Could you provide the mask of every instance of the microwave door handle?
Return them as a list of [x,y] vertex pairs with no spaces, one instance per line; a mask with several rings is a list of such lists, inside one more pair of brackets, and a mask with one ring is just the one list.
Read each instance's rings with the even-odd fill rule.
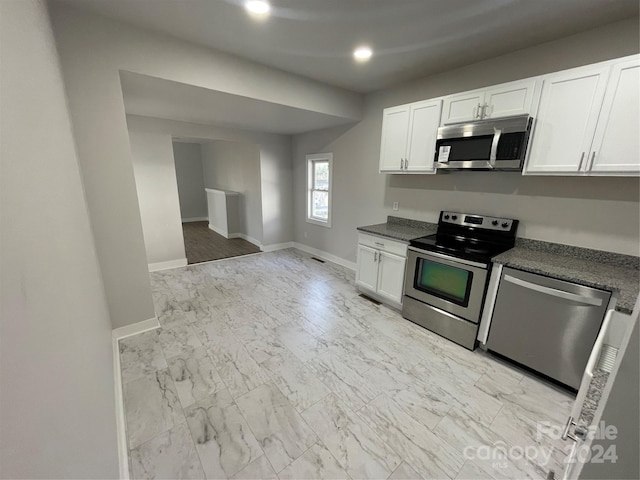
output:
[[502,130],[494,128],[494,135],[491,147],[490,154],[489,162],[491,168],[495,168],[495,166],[497,155],[497,151],[502,132]]

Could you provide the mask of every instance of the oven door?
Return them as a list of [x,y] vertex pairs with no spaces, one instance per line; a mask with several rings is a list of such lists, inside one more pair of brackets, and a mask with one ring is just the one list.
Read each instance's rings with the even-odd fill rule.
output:
[[429,252],[412,247],[408,247],[408,256],[405,277],[405,295],[475,323],[479,322],[485,290],[488,265],[461,259],[435,252]]

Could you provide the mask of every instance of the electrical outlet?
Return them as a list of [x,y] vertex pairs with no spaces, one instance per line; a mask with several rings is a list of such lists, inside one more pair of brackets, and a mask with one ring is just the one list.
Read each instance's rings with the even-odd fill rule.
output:
[[399,203],[397,202],[393,202],[393,210],[396,211],[399,209]]

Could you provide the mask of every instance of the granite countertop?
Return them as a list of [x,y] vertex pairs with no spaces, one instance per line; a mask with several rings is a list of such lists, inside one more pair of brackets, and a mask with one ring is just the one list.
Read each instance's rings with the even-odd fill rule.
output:
[[582,407],[580,417],[577,422],[578,425],[585,426],[591,426],[605,386],[609,377],[609,373],[601,369],[597,369],[593,372],[593,376],[586,395],[584,403]]
[[493,262],[514,268],[613,292],[617,297],[616,310],[623,313],[631,314],[640,289],[640,261],[638,257],[558,244],[526,239],[518,239],[514,248],[493,258]]
[[406,242],[424,236],[436,233],[437,228],[437,224],[391,216],[388,216],[386,223],[364,226],[356,228],[361,232],[368,233]]

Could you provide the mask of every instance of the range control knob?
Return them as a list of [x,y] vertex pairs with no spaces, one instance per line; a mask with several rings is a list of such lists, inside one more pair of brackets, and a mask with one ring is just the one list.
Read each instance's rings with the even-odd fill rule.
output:
[[496,220],[494,220],[491,222],[493,226],[497,226],[499,222]]
[[452,215],[452,220],[457,220],[458,216],[457,218],[457,215]]
[[448,215],[444,215],[444,219],[447,220],[451,217]]
[[504,222],[500,225],[504,228],[506,228],[510,225],[509,224],[508,222]]

